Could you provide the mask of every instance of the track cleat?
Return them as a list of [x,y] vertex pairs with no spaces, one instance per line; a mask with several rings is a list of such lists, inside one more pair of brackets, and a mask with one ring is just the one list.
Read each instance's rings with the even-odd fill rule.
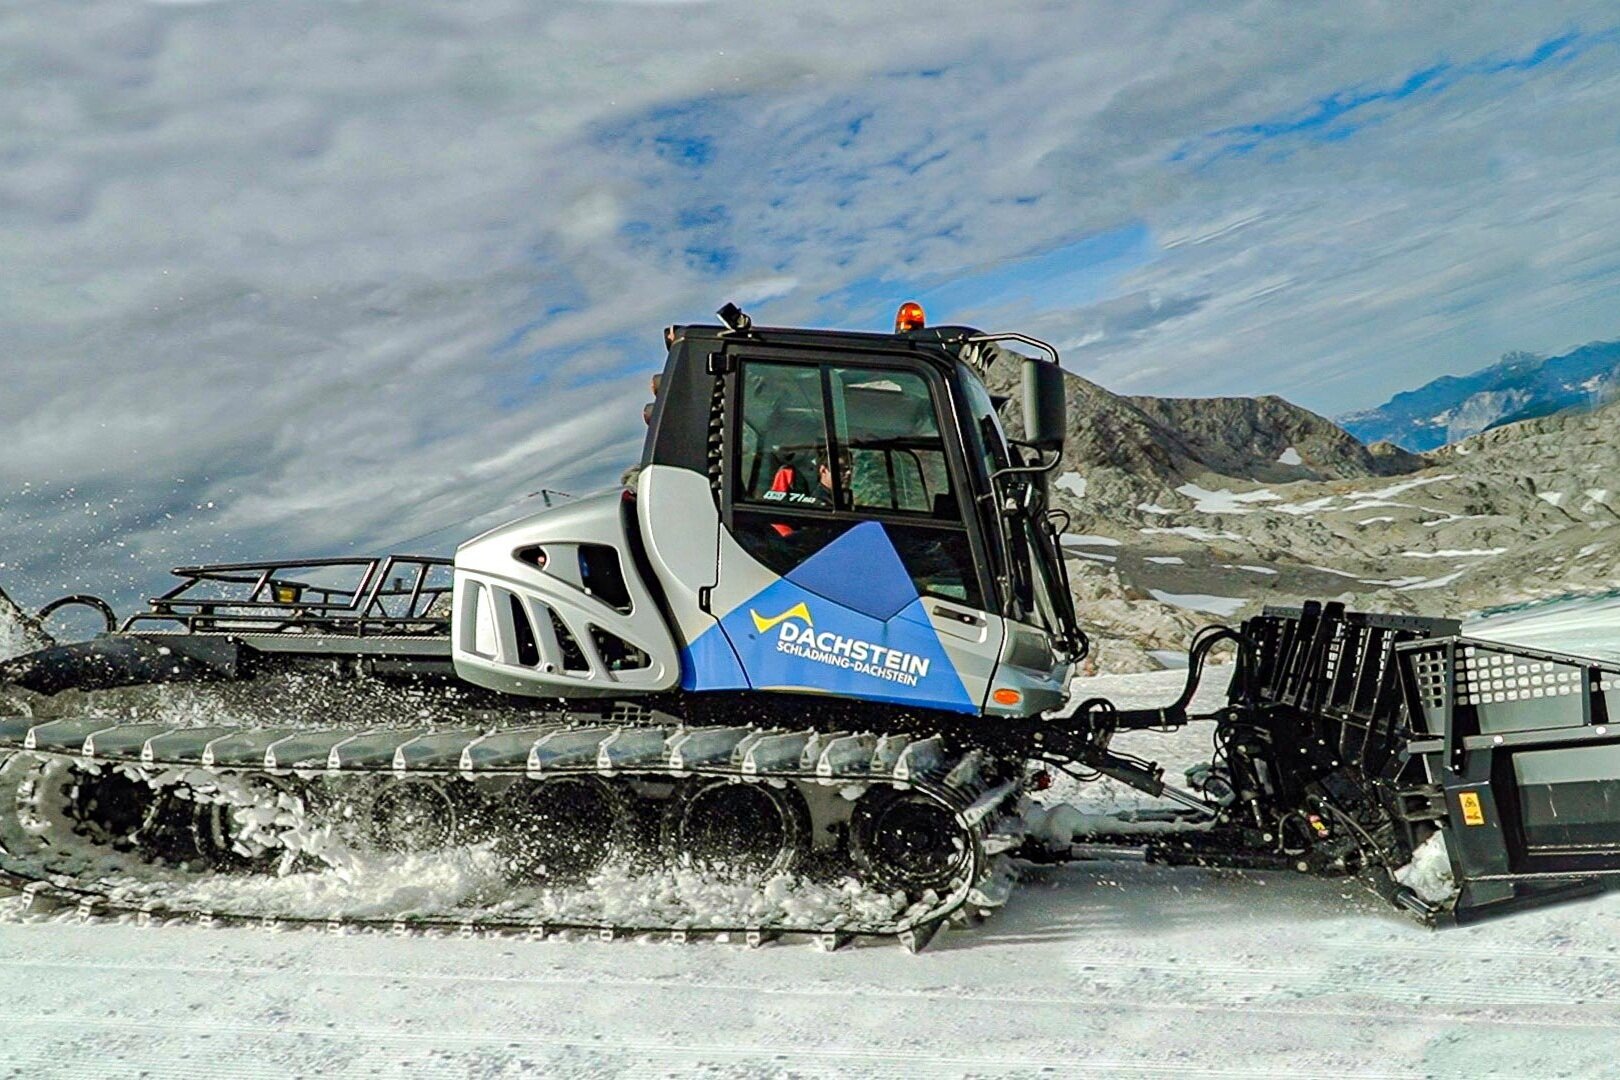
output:
[[910,954],[915,955],[925,949],[937,934],[941,925],[940,921],[935,921],[906,929],[900,932],[899,939],[902,945]]

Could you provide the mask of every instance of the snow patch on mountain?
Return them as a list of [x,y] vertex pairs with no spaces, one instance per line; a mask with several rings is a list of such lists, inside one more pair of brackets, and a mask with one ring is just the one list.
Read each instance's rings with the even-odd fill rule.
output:
[[1407,584],[1394,586],[1403,591],[1436,589],[1448,586],[1463,576],[1467,572],[1465,568],[1443,576]]
[[1138,531],[1146,535],[1177,535],[1200,541],[1231,540],[1239,540],[1243,538],[1235,533],[1211,530],[1196,526],[1177,526],[1175,527],[1154,527],[1144,528]]
[[1487,520],[1492,515],[1480,514],[1465,514],[1448,512],[1441,517],[1419,523],[1424,528],[1435,528],[1453,523],[1457,521],[1470,520]]
[[1319,498],[1297,503],[1284,503],[1268,508],[1276,511],[1296,516],[1309,516],[1332,508],[1339,497],[1331,495]]
[[1088,486],[1087,478],[1074,471],[1067,471],[1062,474],[1053,482],[1053,486],[1059,490],[1067,492],[1075,498],[1080,499],[1085,497]]
[[1195,512],[1210,514],[1245,514],[1253,512],[1253,504],[1280,501],[1280,497],[1270,490],[1264,489],[1240,493],[1225,489],[1211,490],[1192,483],[1187,483],[1176,488],[1176,492],[1193,500]]
[[1147,589],[1148,593],[1157,600],[1175,607],[1198,611],[1208,612],[1225,617],[1233,616],[1250,602],[1246,598],[1217,596],[1202,594],[1174,594],[1155,589]]
[[1446,473],[1440,475],[1420,477],[1399,482],[1374,491],[1365,493],[1364,498],[1380,500],[1392,499],[1396,496],[1423,486],[1458,479],[1457,473]]

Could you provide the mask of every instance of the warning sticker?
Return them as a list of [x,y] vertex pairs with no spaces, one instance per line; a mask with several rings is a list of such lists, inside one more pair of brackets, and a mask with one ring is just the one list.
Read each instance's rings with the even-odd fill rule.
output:
[[1458,795],[1464,823],[1469,826],[1477,826],[1485,824],[1485,819],[1479,794],[1472,791],[1464,791]]

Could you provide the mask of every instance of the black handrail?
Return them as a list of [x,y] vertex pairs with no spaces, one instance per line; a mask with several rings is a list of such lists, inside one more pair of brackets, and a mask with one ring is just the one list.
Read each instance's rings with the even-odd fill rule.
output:
[[[121,629],[128,630],[145,623],[175,623],[190,632],[280,632],[322,630],[360,636],[371,634],[428,634],[448,632],[448,614],[430,614],[452,590],[451,584],[430,585],[427,580],[435,567],[452,567],[452,560],[435,556],[392,555],[377,557],[354,556],[187,566],[172,570],[182,580],[165,594],[148,599],[149,609],[125,619]],[[284,572],[354,567],[358,579],[352,588],[312,584]],[[188,594],[203,585],[241,585],[240,595],[197,597]],[[389,612],[388,599],[405,597],[402,614]],[[287,597],[277,597],[276,589],[290,590]]]

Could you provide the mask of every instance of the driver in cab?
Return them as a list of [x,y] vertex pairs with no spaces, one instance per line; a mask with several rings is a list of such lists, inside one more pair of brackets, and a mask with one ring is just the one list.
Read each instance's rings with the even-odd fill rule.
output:
[[[814,460],[817,480],[813,488],[805,492],[800,472],[789,463],[778,469],[764,498],[770,501],[782,502],[798,506],[813,506],[831,509],[835,506],[831,455],[825,447],[817,449]],[[847,491],[852,477],[852,464],[848,451],[841,451],[837,456],[840,480]],[[771,527],[781,536],[789,536],[794,528],[778,522]]]

